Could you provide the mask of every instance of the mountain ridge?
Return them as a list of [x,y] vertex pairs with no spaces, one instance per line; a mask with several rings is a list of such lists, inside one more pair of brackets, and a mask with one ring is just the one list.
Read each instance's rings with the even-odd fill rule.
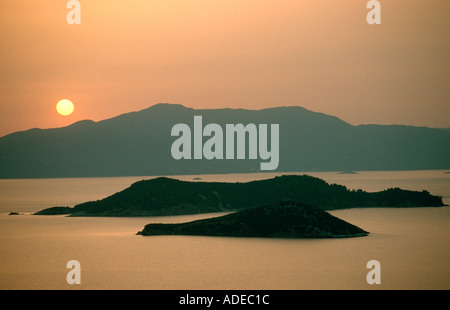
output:
[[334,116],[310,111],[300,106],[287,106],[257,110],[235,109],[195,109],[167,103],[154,105],[140,111],[130,112],[97,122],[86,120],[76,122],[66,127],[47,129],[34,129],[13,133],[0,138],[0,178],[108,177],[117,176],[143,176],[224,173],[247,173],[260,172],[259,160],[176,160],[172,158],[170,150],[175,137],[171,137],[171,129],[175,124],[184,123],[192,127],[194,115],[202,115],[204,124],[215,123],[223,126],[227,124],[280,124],[280,163],[276,171],[283,172],[314,171],[345,171],[450,169],[450,131],[439,129],[399,125],[352,125]]
[[230,108],[208,109],[196,109],[185,106],[181,104],[161,103],[157,103],[141,110],[123,113],[115,116],[98,121],[94,121],[89,119],[80,120],[66,126],[51,128],[34,128],[12,132],[0,137],[1,139],[11,135],[21,134],[29,132],[44,131],[42,132],[54,130],[72,128],[80,126],[107,123],[119,119],[131,117],[138,114],[142,114],[156,111],[161,108],[169,108],[173,111],[196,111],[200,113],[202,112],[221,111],[246,111],[251,112],[271,110],[293,109],[297,109],[300,111],[312,113],[318,115],[324,115],[322,116],[333,118],[348,125],[354,126],[337,117],[319,112],[314,112],[300,106],[290,106],[270,107],[257,110],[238,108]]

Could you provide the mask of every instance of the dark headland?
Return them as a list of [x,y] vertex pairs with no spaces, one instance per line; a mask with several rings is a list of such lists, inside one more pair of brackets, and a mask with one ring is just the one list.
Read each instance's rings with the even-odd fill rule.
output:
[[316,207],[323,210],[375,207],[435,207],[444,206],[442,197],[434,196],[426,191],[412,191],[393,188],[378,192],[368,192],[361,190],[349,190],[344,185],[330,184],[321,179],[306,175],[285,175],[274,178],[243,183],[184,181],[163,177],[136,182],[122,191],[100,200],[82,203],[72,207],[54,207],[38,211],[35,215],[54,215],[67,214],[73,216],[120,216],[124,217],[141,216],[161,216],[240,211],[263,205],[273,204],[283,201],[293,201]]
[[239,237],[310,238],[341,238],[365,236],[369,233],[360,228],[331,215],[325,211],[318,208],[294,202],[285,201],[273,204],[265,205],[245,210],[219,217],[176,224],[149,224],[145,226],[143,230],[136,234],[146,236],[157,235],[193,235]]

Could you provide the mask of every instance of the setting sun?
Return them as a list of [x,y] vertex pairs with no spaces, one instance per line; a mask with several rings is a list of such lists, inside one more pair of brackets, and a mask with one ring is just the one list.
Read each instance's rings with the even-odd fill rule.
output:
[[74,105],[73,104],[70,100],[66,99],[62,99],[57,103],[56,108],[57,112],[62,115],[66,116],[71,114],[72,113],[74,109]]

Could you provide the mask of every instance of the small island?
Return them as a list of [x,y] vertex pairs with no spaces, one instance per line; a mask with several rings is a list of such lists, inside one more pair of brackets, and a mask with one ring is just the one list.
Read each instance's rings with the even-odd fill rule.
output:
[[342,220],[318,208],[311,206],[290,201],[286,201],[265,205],[218,217],[177,224],[149,224],[145,226],[143,230],[136,234],[145,236],[166,235],[186,235],[209,236],[244,237],[283,238],[343,238],[367,236],[369,233],[360,228]]

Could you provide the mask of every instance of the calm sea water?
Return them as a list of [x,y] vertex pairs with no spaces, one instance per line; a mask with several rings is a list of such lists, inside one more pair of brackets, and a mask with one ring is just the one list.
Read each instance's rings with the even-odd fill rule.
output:
[[[211,214],[186,216],[131,218],[73,218],[62,216],[34,216],[29,214],[54,205],[74,205],[85,201],[101,199],[127,187],[136,181],[152,177],[125,177],[121,178],[99,178],[0,180],[0,289],[236,289],[450,289],[450,208],[370,209],[352,209],[329,212],[370,232],[368,237],[341,239],[283,239],[170,236],[143,237],[135,235],[147,223],[174,223],[221,215]],[[342,184],[349,188],[376,191],[392,187],[415,190],[428,190],[432,194],[442,196],[446,204],[450,205],[450,175],[446,171],[435,170],[429,171],[377,172],[359,172],[355,174],[342,174],[330,172],[306,173],[333,183]],[[187,181],[199,176],[204,181],[246,181],[269,178],[281,173],[262,173],[257,174],[202,175],[198,176],[173,176]],[[374,259],[381,263],[381,285],[370,285],[366,282],[367,262]],[[67,284],[66,277],[69,270],[65,266],[69,260],[78,260],[81,265],[81,284],[77,286]],[[12,210],[25,214],[18,216],[8,216]]]

